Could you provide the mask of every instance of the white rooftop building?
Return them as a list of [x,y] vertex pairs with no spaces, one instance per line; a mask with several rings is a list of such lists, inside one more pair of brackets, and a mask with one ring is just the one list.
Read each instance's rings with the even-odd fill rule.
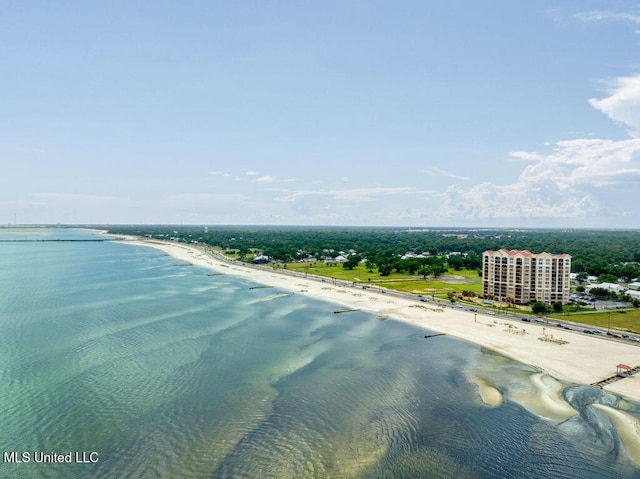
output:
[[585,287],[585,291],[589,292],[594,288],[600,288],[605,289],[609,291],[612,291],[619,294],[624,291],[624,287],[618,284],[604,282],[602,283],[594,283],[589,285]]

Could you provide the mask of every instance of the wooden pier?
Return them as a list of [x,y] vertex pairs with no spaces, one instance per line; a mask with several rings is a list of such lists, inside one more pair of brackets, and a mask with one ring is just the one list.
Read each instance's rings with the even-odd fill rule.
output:
[[613,383],[620,380],[631,376],[640,371],[640,366],[633,367],[633,368],[624,364],[620,364],[616,366],[616,374],[597,382],[591,384],[592,386],[596,386],[601,388],[606,385]]

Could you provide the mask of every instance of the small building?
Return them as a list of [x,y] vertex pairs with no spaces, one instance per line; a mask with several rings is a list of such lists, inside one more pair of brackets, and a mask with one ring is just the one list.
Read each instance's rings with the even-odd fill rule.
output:
[[265,264],[269,262],[269,257],[264,255],[257,255],[256,257],[255,255],[252,262],[255,264]]
[[631,375],[632,368],[630,366],[623,364],[618,364],[616,367],[616,375],[620,377],[625,377]]
[[640,301],[640,291],[636,290],[632,290],[630,289],[626,291],[625,294],[634,299],[639,299]]
[[618,284],[604,282],[602,283],[594,283],[589,285],[585,287],[585,291],[588,292],[595,288],[601,288],[611,292],[614,292],[618,294],[622,293],[624,291],[624,287]]

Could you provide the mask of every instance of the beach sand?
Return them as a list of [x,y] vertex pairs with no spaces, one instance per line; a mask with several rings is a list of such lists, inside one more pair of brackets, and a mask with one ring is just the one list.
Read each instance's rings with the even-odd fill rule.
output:
[[[193,264],[210,268],[216,272],[244,277],[261,284],[283,289],[340,305],[337,309],[358,309],[458,338],[490,349],[520,362],[540,368],[551,376],[567,382],[579,384],[592,384],[616,374],[616,364],[624,363],[633,367],[640,365],[640,347],[624,343],[535,323],[525,323],[487,314],[470,312],[449,307],[443,308],[431,303],[424,303],[412,298],[401,297],[390,291],[386,293],[345,284],[336,284],[330,279],[276,271],[266,267],[259,268],[225,260],[212,251],[205,252],[202,247],[128,237],[125,242],[154,247],[176,258]],[[640,376],[625,378],[603,388],[634,401],[640,401]],[[539,340],[544,336],[565,342]],[[486,401],[496,403],[501,400],[496,396]]]

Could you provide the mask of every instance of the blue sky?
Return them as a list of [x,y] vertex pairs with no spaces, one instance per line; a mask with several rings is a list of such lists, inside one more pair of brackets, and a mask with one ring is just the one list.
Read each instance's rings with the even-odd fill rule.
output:
[[637,189],[640,177],[640,3],[636,1],[403,1],[68,1],[20,1],[0,1],[0,223],[59,223],[283,224],[308,225],[589,227],[638,228]]

